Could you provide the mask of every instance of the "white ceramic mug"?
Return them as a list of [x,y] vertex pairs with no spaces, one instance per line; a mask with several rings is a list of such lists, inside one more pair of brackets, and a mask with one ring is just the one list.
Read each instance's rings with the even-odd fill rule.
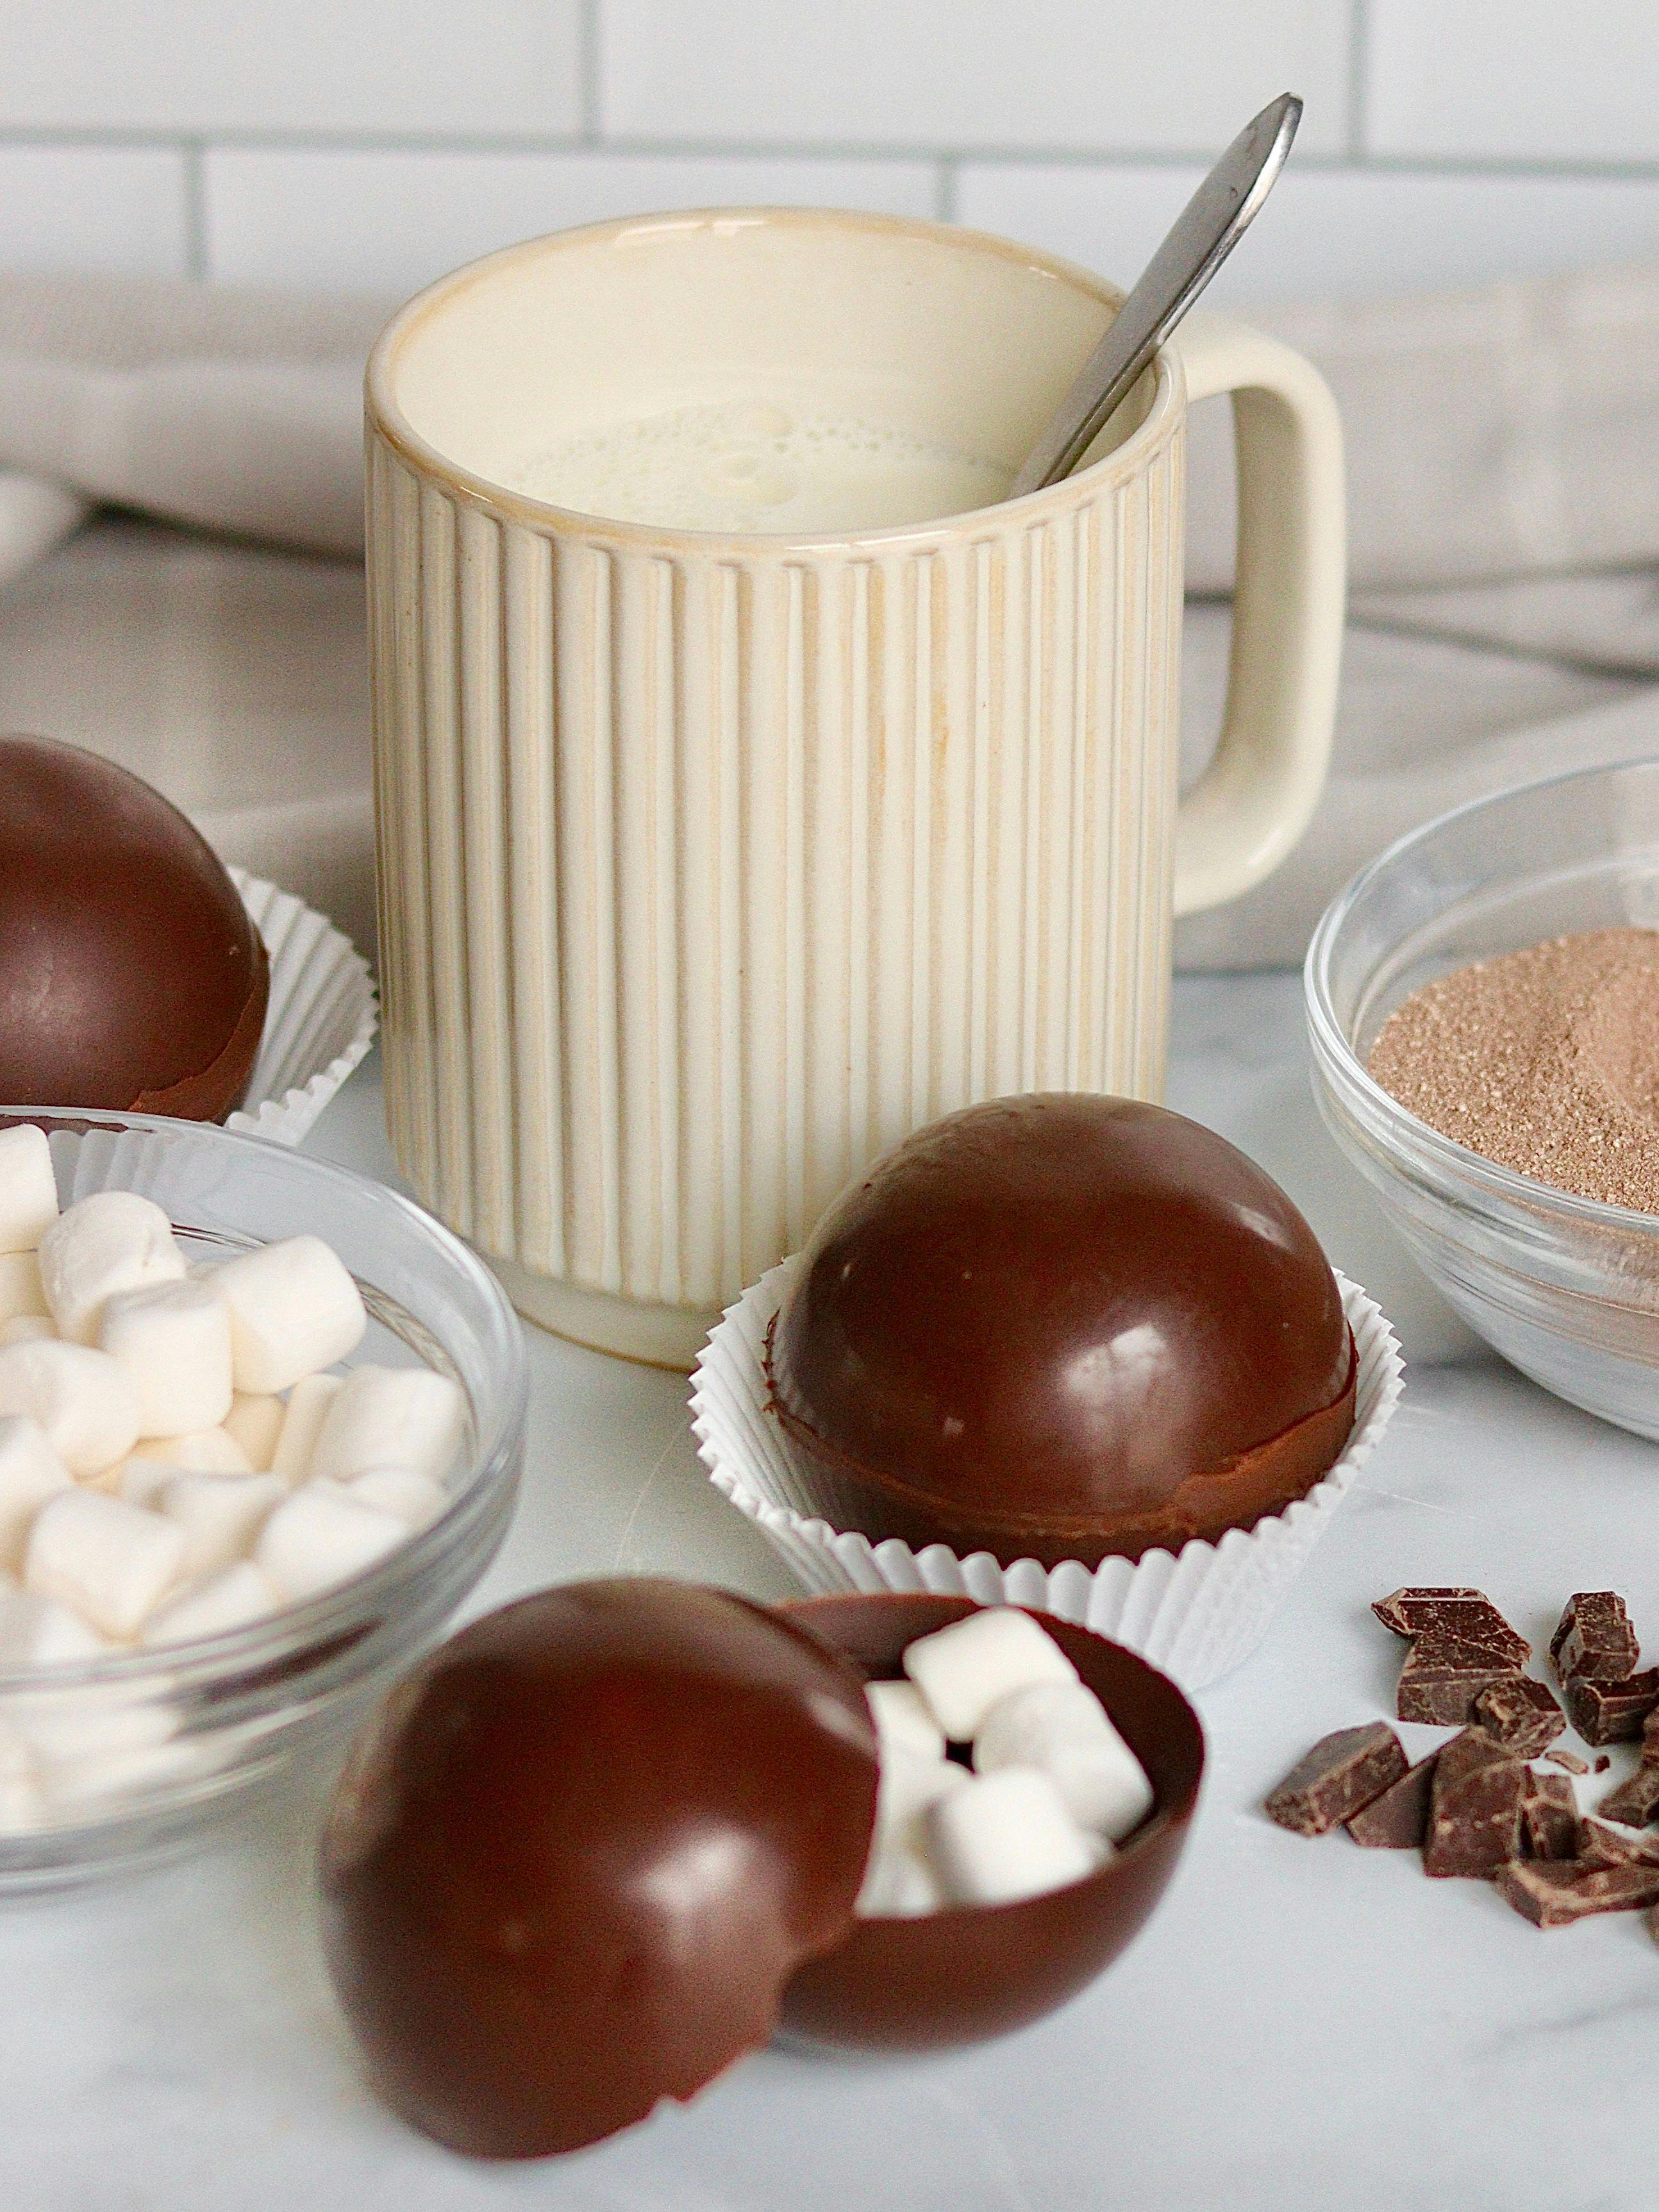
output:
[[[960,229],[862,215],[750,209],[605,224],[517,245],[441,281],[404,307],[378,343],[368,372],[368,547],[387,1103],[397,1158],[421,1199],[493,1259],[523,1312],[578,1340],[670,1364],[689,1363],[712,1315],[793,1248],[847,1179],[915,1127],[983,1096],[1071,1087],[1157,1097],[1164,1079],[1172,918],[1243,891],[1285,855],[1312,814],[1328,757],[1344,611],[1340,432],[1327,387],[1299,356],[1237,324],[1194,315],[1078,474],[1023,501],[853,538],[733,537],[595,520],[501,488],[538,441],[695,403],[758,397],[867,419],[1017,466],[1121,296],[1088,273],[1035,251]],[[1241,484],[1236,639],[1223,742],[1205,779],[1177,805],[1177,683],[1182,592],[1183,422],[1189,400],[1233,392]]]

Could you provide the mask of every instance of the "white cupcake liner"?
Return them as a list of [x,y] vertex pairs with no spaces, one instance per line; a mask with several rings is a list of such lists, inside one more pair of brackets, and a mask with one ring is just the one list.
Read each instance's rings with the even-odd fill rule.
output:
[[346,936],[325,916],[274,884],[233,866],[228,872],[266,945],[270,958],[270,997],[264,1028],[244,1104],[228,1116],[224,1126],[289,1146],[298,1145],[374,1044],[378,1022],[377,996],[368,964]]
[[1308,1496],[1248,1530],[1230,1530],[1217,1544],[1194,1539],[1176,1553],[1157,1549],[1135,1560],[1111,1557],[1095,1569],[1071,1560],[1048,1570],[1029,1558],[1005,1569],[988,1552],[962,1558],[942,1543],[916,1552],[897,1538],[874,1543],[855,1532],[838,1532],[816,1515],[786,1452],[782,1428],[769,1411],[763,1361],[766,1336],[797,1260],[774,1267],[725,1313],[694,1368],[690,1413],[699,1451],[714,1485],[757,1525],[811,1594],[927,1591],[1041,1609],[1113,1638],[1156,1664],[1188,1690],[1203,1688],[1252,1653],[1355,1477],[1380,1440],[1404,1387],[1399,1341],[1383,1314],[1364,1291],[1337,1275],[1358,1357],[1355,1422],[1344,1453]]

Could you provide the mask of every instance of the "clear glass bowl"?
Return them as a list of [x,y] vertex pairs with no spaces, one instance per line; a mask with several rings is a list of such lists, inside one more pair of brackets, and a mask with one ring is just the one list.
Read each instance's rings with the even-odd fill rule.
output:
[[1397,842],[1355,878],[1325,914],[1311,943],[1304,979],[1317,1101],[1339,1146],[1371,1184],[1415,1260],[1472,1327],[1506,1358],[1557,1395],[1644,1437],[1659,1437],[1659,1217],[1570,1195],[1489,1161],[1430,1127],[1389,1096],[1367,1073],[1364,1061],[1388,1015],[1417,987],[1460,965],[1561,934],[1626,925],[1659,928],[1659,760],[1580,771],[1512,789],[1457,809]]
[[134,1115],[0,1110],[0,1122],[30,1120],[48,1130],[62,1204],[109,1188],[142,1192],[169,1213],[186,1254],[206,1260],[304,1232],[325,1237],[358,1280],[371,1320],[351,1364],[428,1364],[453,1376],[467,1395],[470,1427],[446,1512],[371,1570],[316,1599],[233,1632],[166,1648],[0,1674],[0,1714],[36,1748],[51,1825],[20,1827],[0,1773],[0,1890],[43,1887],[99,1874],[179,1847],[232,1796],[274,1775],[294,1753],[342,1727],[429,1642],[489,1562],[507,1528],[522,1463],[527,1383],[520,1326],[497,1281],[461,1242],[411,1202],[364,1176],[222,1128]]

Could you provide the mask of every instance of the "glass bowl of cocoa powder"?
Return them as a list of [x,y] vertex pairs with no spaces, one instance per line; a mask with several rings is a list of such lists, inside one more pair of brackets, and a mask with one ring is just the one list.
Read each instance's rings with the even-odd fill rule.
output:
[[1415,1260],[1471,1326],[1511,1363],[1556,1395],[1633,1431],[1659,1439],[1659,759],[1581,771],[1510,789],[1459,808],[1400,840],[1355,878],[1321,920],[1304,976],[1316,1093],[1337,1144],[1373,1187]]

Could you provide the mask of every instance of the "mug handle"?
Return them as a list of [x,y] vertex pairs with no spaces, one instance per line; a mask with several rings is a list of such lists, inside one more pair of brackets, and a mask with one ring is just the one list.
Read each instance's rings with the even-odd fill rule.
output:
[[1346,517],[1341,424],[1331,390],[1308,361],[1273,338],[1223,316],[1199,310],[1188,317],[1173,344],[1183,364],[1189,404],[1224,393],[1232,394],[1238,476],[1237,559],[1228,691],[1220,741],[1212,764],[1178,809],[1173,909],[1178,917],[1212,907],[1251,889],[1281,863],[1305,831],[1322,790],[1331,749],[1346,607]]

